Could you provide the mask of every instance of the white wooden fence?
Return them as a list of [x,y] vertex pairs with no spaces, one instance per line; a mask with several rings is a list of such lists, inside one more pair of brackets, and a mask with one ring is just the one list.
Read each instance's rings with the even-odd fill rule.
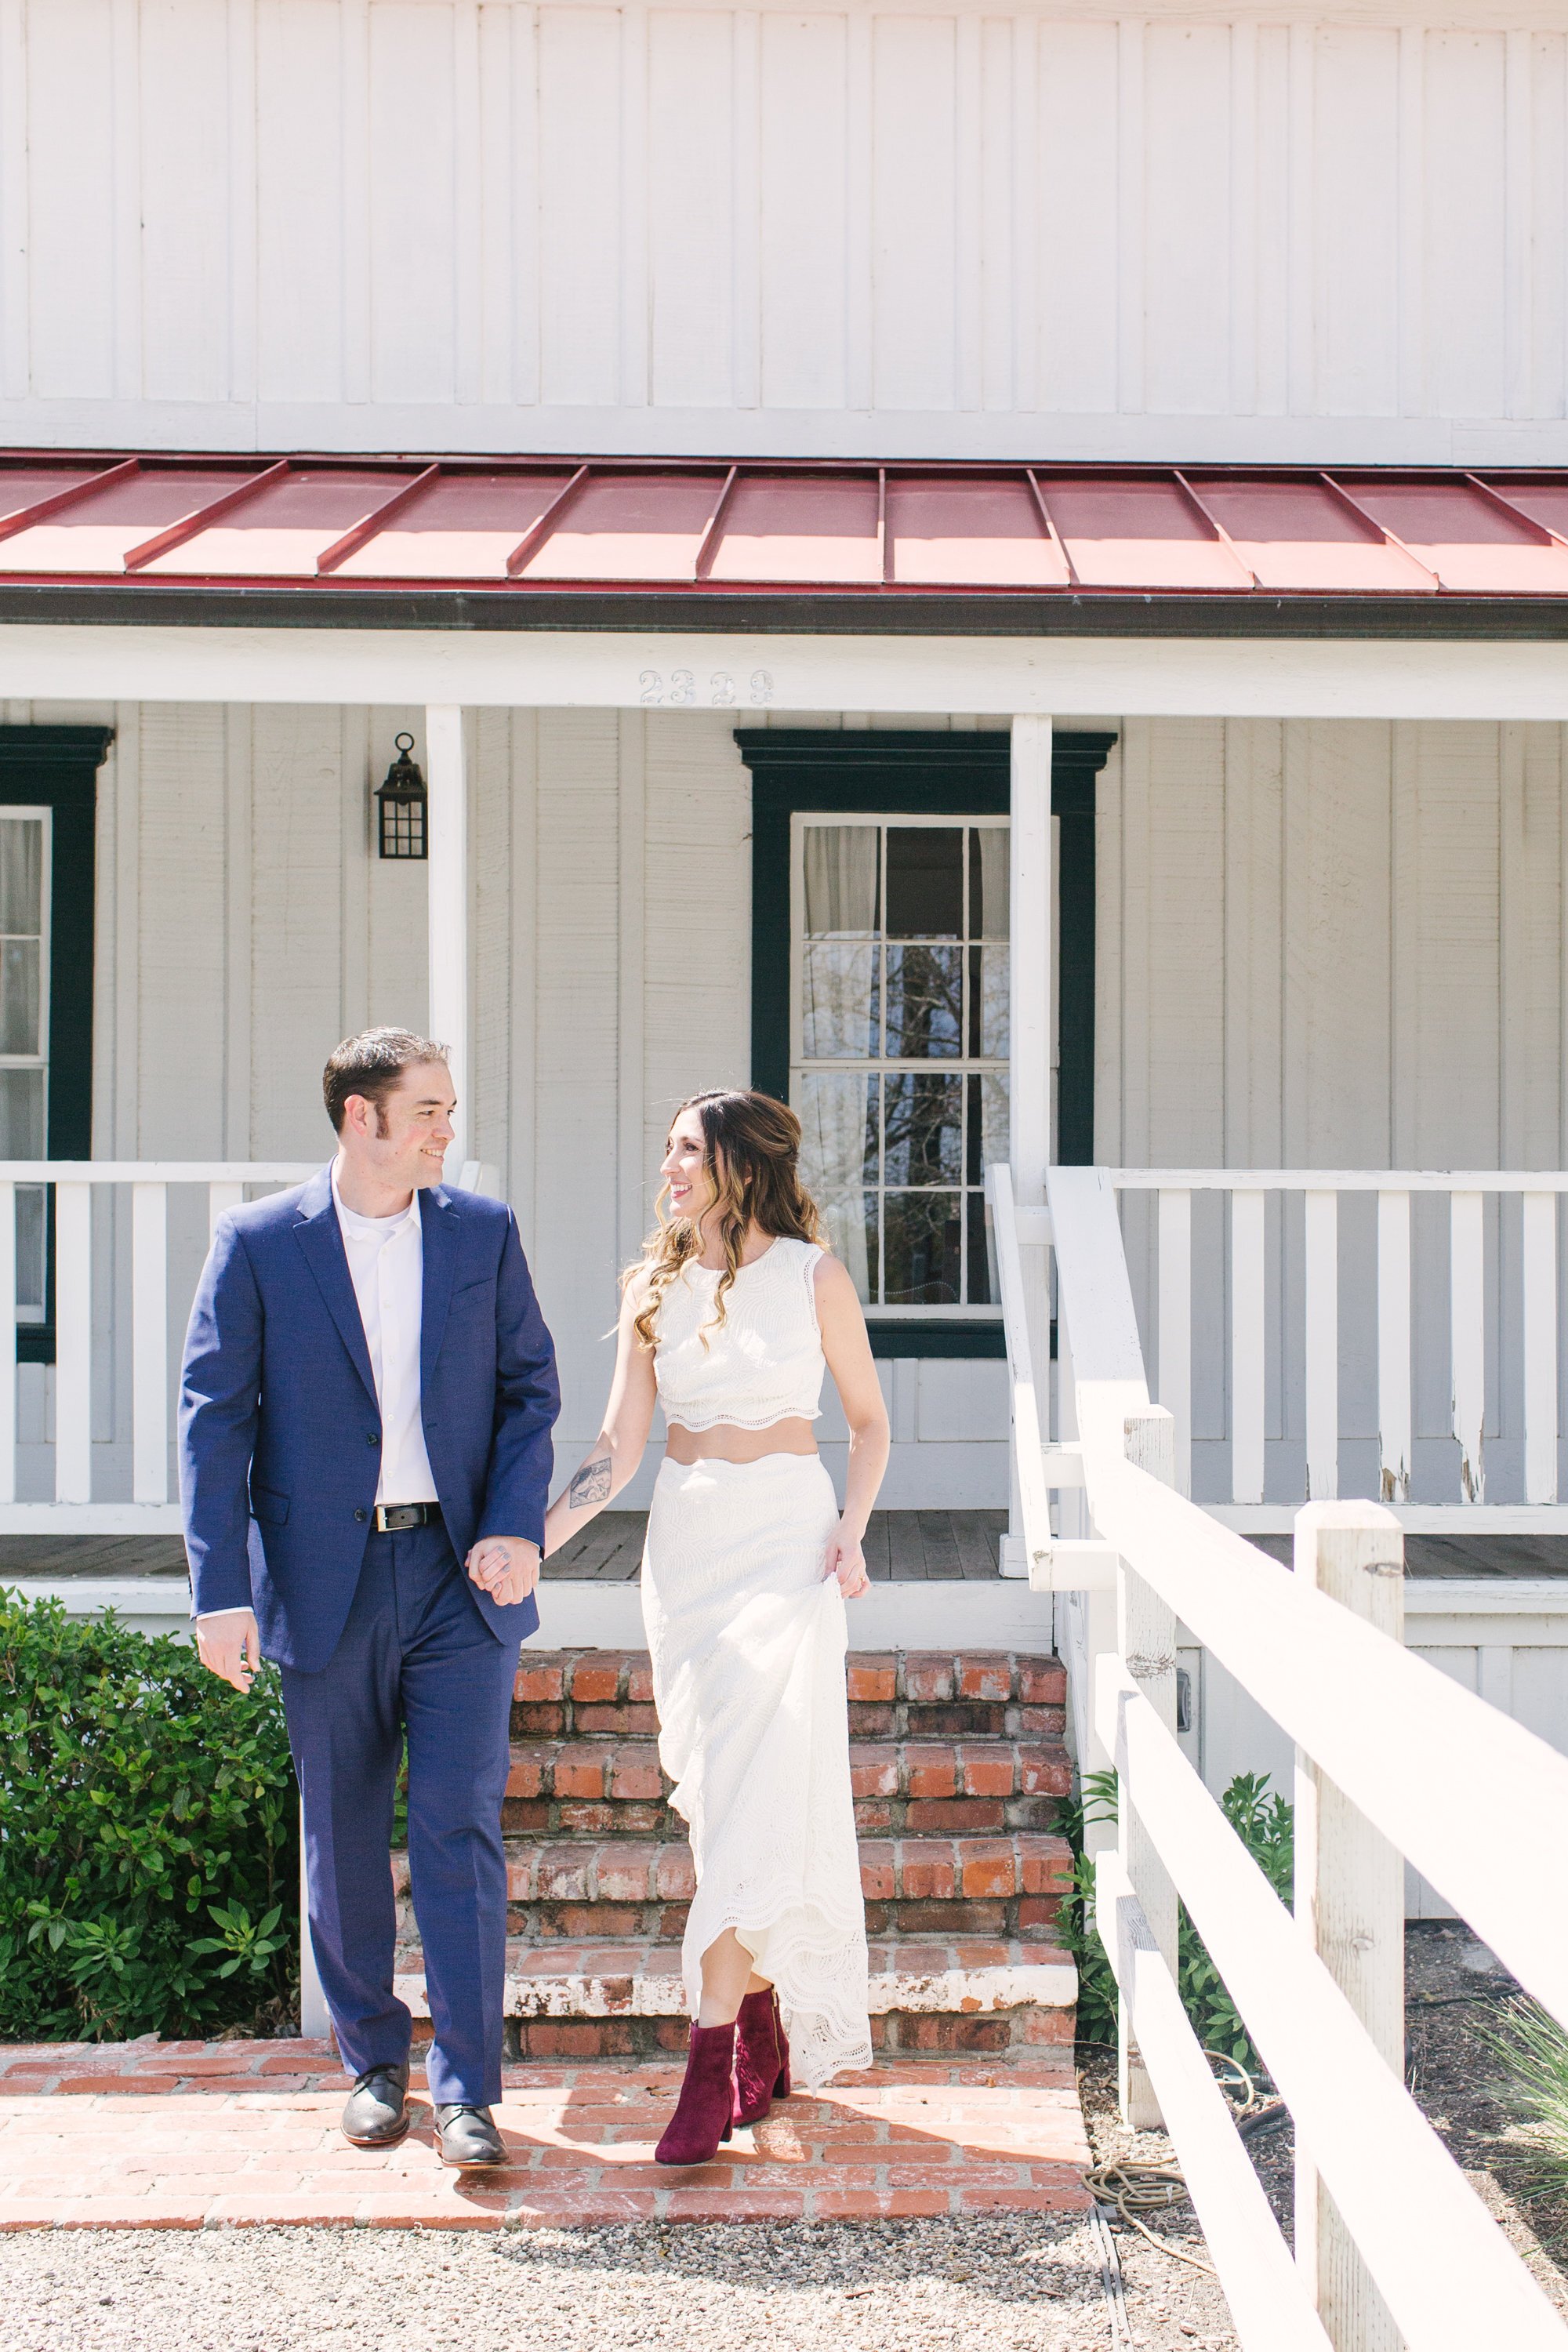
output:
[[[1177,1486],[1219,1507],[1227,1523],[1251,1531],[1283,1530],[1296,1504],[1341,1493],[1346,1423],[1367,1419],[1363,1467],[1375,1458],[1375,1486],[1407,1528],[1525,1532],[1568,1527],[1568,1506],[1559,1502],[1560,1383],[1566,1353],[1558,1227],[1568,1173],[1121,1170],[1109,1172],[1142,1274],[1143,1326],[1153,1329],[1154,1395],[1173,1415]],[[1450,1444],[1430,1443],[1431,1393],[1445,1373]],[[1201,1419],[1220,1470],[1194,1485],[1194,1428]],[[1488,1434],[1506,1434],[1502,1476],[1488,1487]],[[1195,1252],[1194,1202],[1209,1212]],[[1418,1435],[1428,1435],[1422,1475],[1416,1470]],[[1269,1443],[1289,1422],[1294,1444]]]
[[[16,1196],[18,1188],[53,1187],[54,1363],[45,1381],[49,1407],[39,1426],[52,1425],[53,1497],[18,1496],[19,1390],[34,1368],[16,1364],[15,1349],[0,1346],[0,1533],[176,1533],[181,1524],[170,1454],[179,1348],[206,1243],[219,1215],[248,1196],[308,1180],[321,1163],[237,1162],[0,1161],[0,1329],[16,1316]],[[458,1181],[463,1189],[494,1192],[495,1170],[470,1160]],[[95,1441],[95,1432],[130,1424],[128,1475],[121,1448]]]
[[[1382,1504],[1314,1503],[1300,1516],[1294,1576],[1179,1493],[1174,1416],[1149,1397],[1112,1173],[1088,1168],[1050,1171],[1047,1210],[1016,1211],[1006,1170],[988,1177],[1012,1375],[1017,1508],[1032,1585],[1057,1591],[1081,1764],[1113,1762],[1121,1782],[1116,1844],[1098,1853],[1099,1925],[1121,1988],[1122,2098],[1129,2119],[1170,2129],[1245,2347],[1465,2352],[1489,2344],[1563,2349],[1568,2333],[1405,2090],[1401,2076],[1403,1858],[1408,1858],[1552,2013],[1568,2023],[1568,1880],[1555,1834],[1568,1803],[1568,1760],[1405,1649],[1395,1637],[1402,1528]],[[1177,1622],[1184,1625],[1296,1744],[1299,1829],[1295,1915],[1280,1904],[1178,1746],[1174,1727]],[[1289,2255],[1180,2003],[1174,1974],[1177,1898],[1189,1909],[1292,2115],[1298,2143],[1298,2254]],[[1059,1429],[1042,1409],[1053,1255],[1058,1313]]]

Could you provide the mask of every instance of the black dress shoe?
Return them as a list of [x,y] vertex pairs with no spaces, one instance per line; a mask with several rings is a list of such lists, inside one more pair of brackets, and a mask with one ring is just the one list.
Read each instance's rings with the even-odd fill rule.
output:
[[480,2168],[504,2165],[508,2160],[506,2148],[487,2105],[466,2104],[438,2105],[436,2111],[439,2151],[443,2163],[455,2168]]
[[410,2069],[405,2065],[378,2065],[359,2074],[342,2113],[342,2130],[352,2144],[363,2147],[388,2147],[400,2142],[409,2128],[406,2099]]

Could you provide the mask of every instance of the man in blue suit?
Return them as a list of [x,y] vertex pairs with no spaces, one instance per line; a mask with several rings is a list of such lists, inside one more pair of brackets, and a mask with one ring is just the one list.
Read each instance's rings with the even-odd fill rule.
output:
[[278,1662],[302,1798],[311,1943],[344,2062],[354,2079],[342,2126],[353,2144],[384,2147],[405,2134],[411,2015],[394,1990],[395,1908],[389,1859],[396,1777],[406,1738],[409,1866],[435,2036],[427,2071],[444,2160],[467,2167],[506,2160],[489,2108],[500,2093],[507,1882],[500,1825],[519,1643],[539,1624],[535,1598],[559,1395],[553,1355],[510,1209],[441,1182],[455,1100],[442,1047],[403,1030],[378,1029],[344,1041],[327,1062],[322,1090],[339,1145],[332,1163],[302,1187],[231,1211],[219,1221],[186,1335],[180,1410],[182,1489],[198,1645],[205,1664],[243,1692],[263,1656]]

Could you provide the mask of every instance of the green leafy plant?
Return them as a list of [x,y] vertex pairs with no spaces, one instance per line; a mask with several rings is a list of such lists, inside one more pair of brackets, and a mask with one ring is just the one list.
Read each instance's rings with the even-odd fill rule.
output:
[[298,1801],[276,1672],[266,1668],[245,1696],[211,1676],[185,1643],[134,1633],[111,1616],[72,1622],[60,1605],[0,1591],[0,2039],[121,2039],[144,2032],[203,2034],[280,2022],[297,2000]]
[[[1086,1774],[1078,1800],[1067,1809],[1064,1828],[1073,1853],[1073,1866],[1062,1919],[1062,1941],[1079,1969],[1079,2037],[1089,2042],[1114,2042],[1118,1997],[1114,1978],[1095,1925],[1094,1864],[1083,1847],[1087,1825],[1117,1819],[1118,1779],[1112,1770]],[[1178,1912],[1178,1984],[1184,2010],[1203,2047],[1258,2073],[1262,2065],[1244,2022],[1184,1906]],[[1242,1774],[1233,1780],[1219,1800],[1226,1818],[1281,1901],[1291,1901],[1293,1864],[1293,1811],[1289,1801],[1270,1789],[1268,1775]]]

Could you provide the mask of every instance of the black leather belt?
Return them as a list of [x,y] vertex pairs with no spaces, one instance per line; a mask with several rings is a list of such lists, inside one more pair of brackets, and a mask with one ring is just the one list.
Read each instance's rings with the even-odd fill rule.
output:
[[399,1532],[437,1522],[441,1516],[439,1504],[431,1501],[392,1506],[376,1506],[374,1515],[374,1529],[379,1532]]

